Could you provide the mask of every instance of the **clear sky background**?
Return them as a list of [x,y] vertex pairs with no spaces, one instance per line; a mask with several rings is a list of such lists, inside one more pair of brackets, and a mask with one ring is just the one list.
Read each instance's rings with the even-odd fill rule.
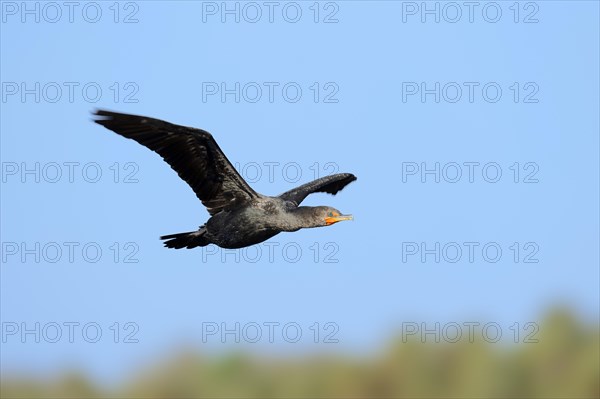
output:
[[[239,6],[239,24],[233,14],[222,14],[222,2],[134,2],[78,3],[71,17],[67,6],[44,7],[43,3],[25,3],[40,16],[25,13],[20,2],[2,2],[1,51],[2,262],[1,266],[2,372],[43,373],[76,366],[105,381],[117,381],[133,369],[186,343],[205,351],[224,351],[241,347],[277,353],[323,350],[359,353],[378,349],[407,322],[497,322],[509,338],[511,324],[537,321],[552,305],[566,305],[586,321],[599,322],[599,9],[596,1],[480,2],[473,10],[471,23],[468,9],[429,1],[426,6],[439,9],[439,24],[433,14],[422,13],[421,2],[277,2],[270,23],[268,6]],[[272,237],[273,258],[265,244],[242,251],[223,252],[215,248],[176,251],[163,248],[159,235],[195,230],[209,216],[191,190],[156,154],[90,122],[90,111],[97,107],[155,117],[211,131],[230,160],[239,164],[258,192],[275,195],[331,171],[352,172],[359,178],[335,197],[324,194],[309,196],[305,205],[329,205],[356,216],[354,221]],[[297,322],[304,332],[301,340],[293,345],[280,338],[251,345],[213,337],[202,343],[202,322],[230,325]],[[310,325],[336,323],[338,344],[313,344]],[[81,325],[97,322],[104,334],[96,344],[82,340]],[[7,335],[8,328],[46,326],[46,335]],[[433,255],[410,254],[423,242],[429,250],[440,244],[439,264]],[[136,323],[138,343],[123,343],[127,322]],[[481,249],[488,243],[488,260],[499,246],[503,252],[495,264],[485,259]],[[51,344],[53,322],[62,326],[63,338]],[[66,322],[77,322],[73,344],[68,342]],[[423,168],[433,169],[439,162],[440,182],[431,174],[420,175]],[[221,83],[233,90],[239,81],[239,93],[221,95]],[[471,263],[465,242],[477,242]],[[434,90],[439,83],[439,103],[434,92],[421,97],[421,89]],[[111,326],[117,321],[121,334],[116,344]],[[468,162],[479,163],[470,182]],[[97,262],[92,262],[97,247],[103,251]],[[452,264],[458,245],[463,254]],[[461,165],[461,178],[456,180],[456,164]],[[303,94],[293,103],[297,86]],[[67,244],[75,247],[71,262]],[[275,88],[270,102],[268,85]]]

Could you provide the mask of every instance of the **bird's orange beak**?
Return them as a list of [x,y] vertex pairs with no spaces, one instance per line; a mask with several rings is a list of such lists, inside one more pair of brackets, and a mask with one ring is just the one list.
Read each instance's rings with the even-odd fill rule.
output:
[[325,219],[326,225],[328,225],[328,226],[341,221],[348,220],[353,220],[353,216],[351,215],[337,215],[339,216],[327,217]]

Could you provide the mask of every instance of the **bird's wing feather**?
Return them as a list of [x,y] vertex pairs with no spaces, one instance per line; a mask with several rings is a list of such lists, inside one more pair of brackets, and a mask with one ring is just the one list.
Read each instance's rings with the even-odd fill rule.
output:
[[279,198],[289,201],[294,201],[298,206],[309,194],[317,192],[325,192],[334,195],[348,184],[357,179],[353,174],[347,173],[341,173],[323,177],[302,185],[279,195]]
[[200,129],[176,125],[157,119],[102,110],[97,110],[95,115],[99,117],[95,122],[123,136],[134,140],[159,154],[193,190],[211,215],[247,202],[259,196],[241,177],[226,157],[210,133]]

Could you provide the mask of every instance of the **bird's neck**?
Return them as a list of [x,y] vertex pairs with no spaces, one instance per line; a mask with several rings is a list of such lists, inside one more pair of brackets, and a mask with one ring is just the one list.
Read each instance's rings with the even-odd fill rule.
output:
[[285,231],[296,231],[303,228],[319,227],[323,225],[322,223],[316,215],[316,208],[308,206],[300,206],[289,211],[287,215]]

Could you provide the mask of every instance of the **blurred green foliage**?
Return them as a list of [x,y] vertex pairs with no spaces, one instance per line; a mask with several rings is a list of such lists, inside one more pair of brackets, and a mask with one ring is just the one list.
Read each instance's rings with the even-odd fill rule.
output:
[[270,358],[240,354],[206,357],[191,351],[185,351],[149,369],[138,372],[128,383],[116,390],[104,390],[93,385],[81,375],[69,374],[56,381],[44,382],[27,379],[2,380],[1,398],[27,398],[42,397],[65,398],[124,397],[147,398],[184,398],[197,397],[218,398],[267,397],[286,398],[363,398],[433,398],[437,397],[470,398],[600,398],[600,332],[597,326],[587,326],[577,322],[568,311],[554,310],[541,322],[537,343],[506,344],[481,341],[431,344],[423,343],[416,339],[403,343],[400,339],[387,345],[384,351],[369,358],[322,354],[302,357]]

